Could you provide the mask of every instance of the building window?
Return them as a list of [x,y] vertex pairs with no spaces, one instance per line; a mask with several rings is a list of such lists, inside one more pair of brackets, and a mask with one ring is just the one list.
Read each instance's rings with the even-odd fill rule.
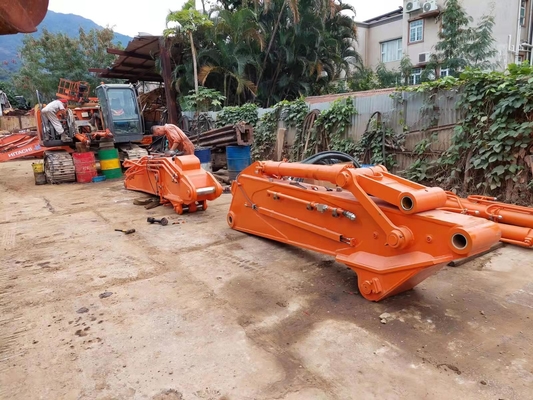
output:
[[525,26],[526,22],[526,5],[525,1],[522,1],[520,11],[520,24],[523,28]]
[[449,68],[444,68],[446,69],[441,69],[440,72],[440,76],[441,78],[445,77],[450,76]]
[[419,42],[423,40],[423,33],[424,21],[422,20],[418,20],[411,22],[409,25],[409,41],[410,43]]
[[409,78],[409,84],[412,85],[416,85],[421,83],[422,69],[420,68],[414,68],[411,72],[411,74]]
[[401,60],[402,56],[402,39],[393,40],[381,43],[381,61],[384,63],[390,62],[397,61]]

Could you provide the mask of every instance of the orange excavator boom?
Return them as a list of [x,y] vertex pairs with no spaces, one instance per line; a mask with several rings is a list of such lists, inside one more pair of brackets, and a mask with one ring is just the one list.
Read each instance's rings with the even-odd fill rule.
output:
[[495,198],[483,196],[475,195],[470,196],[465,199],[459,197],[451,192],[447,192],[447,200],[445,206],[440,209],[444,210],[473,216],[490,220],[498,223],[498,225],[502,232],[502,242],[529,248],[533,248],[533,208],[514,205],[498,202]]
[[[429,188],[390,174],[384,167],[356,168],[346,165],[329,166],[267,161],[255,163],[245,169],[232,184],[233,198],[227,218],[228,225],[234,229],[334,256],[336,260],[347,265],[357,273],[360,292],[367,299],[377,301],[412,288],[451,261],[480,253],[489,249],[500,240],[501,232],[497,224],[490,221],[437,209],[446,205],[447,193],[439,188]],[[285,177],[314,179],[333,183],[337,189],[322,187],[290,180]]]
[[43,156],[45,150],[64,150],[70,152],[74,151],[68,146],[45,147],[41,146],[40,141],[38,136],[24,133],[15,133],[10,135],[0,137],[0,162],[8,161],[24,157],[34,157],[39,158]]
[[212,174],[201,168],[200,161],[195,155],[186,155],[173,157],[151,156],[145,156],[138,160],[125,160],[123,165],[128,169],[125,174],[124,184],[126,189],[140,191],[159,196],[161,204],[171,204],[177,213],[181,215],[184,211],[195,212],[199,208],[207,210],[207,201],[216,200],[222,193],[222,187]]

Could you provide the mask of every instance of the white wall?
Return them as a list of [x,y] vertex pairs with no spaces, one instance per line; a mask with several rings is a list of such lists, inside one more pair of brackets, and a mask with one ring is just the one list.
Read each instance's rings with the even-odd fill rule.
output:
[[[377,24],[373,27],[369,29],[367,34],[368,40],[367,57],[367,65],[374,68],[381,62],[381,43],[385,41],[401,38],[403,37],[402,45],[405,45],[405,36],[402,31],[402,20],[397,20],[386,24]],[[389,62],[385,64],[388,70],[397,69],[400,65],[400,60],[393,62]]]
[[[421,10],[410,14],[404,12],[403,20],[392,20],[388,23],[379,22],[371,24],[358,23],[359,41],[357,48],[363,59],[366,66],[375,68],[380,61],[381,57],[380,42],[402,37],[404,54],[409,56],[414,65],[418,64],[419,54],[425,52],[433,52],[435,46],[438,42],[438,33],[441,28],[441,20],[440,16],[424,19],[424,41],[417,43],[409,44],[409,19],[421,15]],[[508,64],[515,62],[515,53],[509,47],[509,39],[512,46],[516,47],[517,38],[519,9],[522,0],[462,0],[462,4],[468,14],[474,19],[473,24],[477,25],[483,15],[487,14],[495,16],[495,25],[493,31],[493,36],[495,40],[494,46],[498,54],[493,61],[499,63],[499,69],[505,69]],[[530,6],[533,0],[527,0],[526,9],[526,26],[520,29],[521,41],[528,41],[530,17]],[[399,62],[387,63],[389,70],[399,67]],[[445,0],[437,0],[440,10],[444,9]],[[521,54],[526,59],[527,52],[523,48]],[[404,0],[404,7],[408,1]]]

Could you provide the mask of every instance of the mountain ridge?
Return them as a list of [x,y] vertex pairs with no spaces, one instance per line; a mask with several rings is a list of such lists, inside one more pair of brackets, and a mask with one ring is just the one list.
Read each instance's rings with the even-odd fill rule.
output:
[[[29,35],[36,37],[41,36],[43,28],[53,33],[63,33],[71,37],[78,37],[79,29],[83,28],[86,32],[92,29],[105,29],[93,21],[82,16],[70,13],[68,14],[60,13],[49,10],[41,23],[37,28],[37,31]],[[24,34],[18,34],[14,35],[8,35],[0,36],[0,65],[8,74],[17,71],[20,67],[20,61],[18,57],[19,48],[21,47]],[[132,37],[115,32],[113,43],[120,44],[125,47]]]

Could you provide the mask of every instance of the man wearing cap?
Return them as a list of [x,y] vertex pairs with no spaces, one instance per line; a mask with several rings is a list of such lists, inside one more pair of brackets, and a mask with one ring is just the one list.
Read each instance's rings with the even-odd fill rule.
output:
[[67,100],[61,99],[59,100],[55,100],[47,104],[41,111],[41,116],[46,120],[50,122],[54,128],[55,131],[61,136],[61,140],[67,143],[70,139],[65,133],[62,125],[57,116],[58,111],[64,111]]
[[195,148],[194,145],[186,135],[180,128],[173,124],[166,124],[163,126],[156,126],[158,125],[152,127],[152,132],[154,136],[161,136],[165,135],[169,143],[169,150],[165,154],[166,156],[181,155],[194,155]]

